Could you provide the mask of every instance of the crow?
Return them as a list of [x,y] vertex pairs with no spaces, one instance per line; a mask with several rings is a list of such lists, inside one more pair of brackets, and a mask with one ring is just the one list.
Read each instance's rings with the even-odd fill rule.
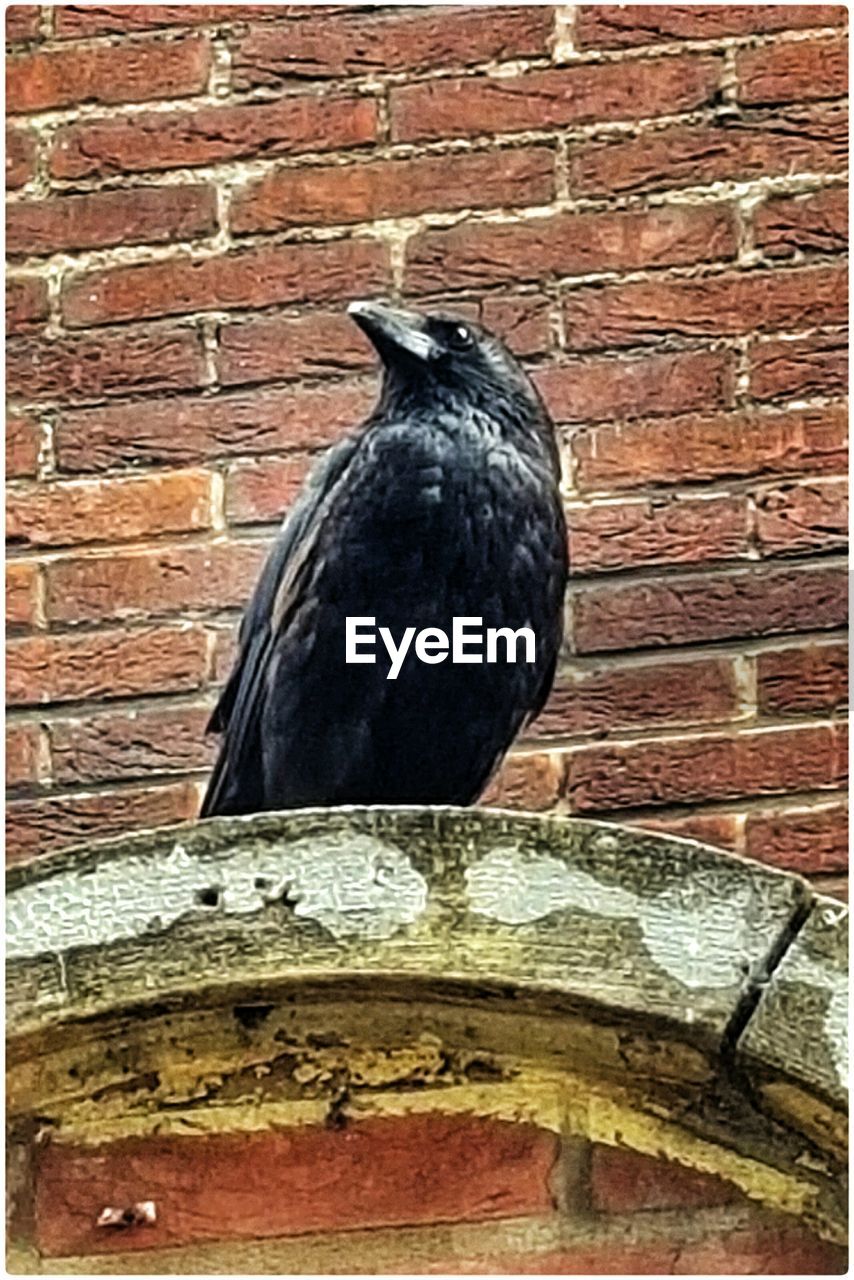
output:
[[[381,391],[375,408],[360,428],[327,451],[308,479],[266,561],[240,628],[237,659],[207,728],[224,736],[199,816],[346,804],[470,804],[478,798],[518,731],[541,710],[550,690],[562,637],[563,602],[568,569],[566,526],[559,491],[559,459],[553,424],[534,386],[504,344],[480,325],[445,313],[428,315],[366,300],[351,304],[348,312],[371,341],[382,363]],[[370,620],[399,641],[407,628],[452,631],[455,617],[535,634],[534,651],[498,649],[496,661],[459,660],[409,652],[396,678],[390,680],[390,662],[378,644],[374,661],[345,662],[346,619]]]

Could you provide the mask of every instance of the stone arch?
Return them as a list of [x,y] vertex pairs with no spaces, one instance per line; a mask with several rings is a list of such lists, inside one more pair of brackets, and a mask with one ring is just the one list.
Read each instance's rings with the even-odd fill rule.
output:
[[[132,1225],[118,1243],[93,1226],[97,1209],[67,1187],[94,1187],[107,1150],[138,1153],[143,1147],[299,1128],[323,1132],[405,1116],[417,1125],[442,1123],[446,1146],[471,1119],[630,1150],[716,1176],[762,1206],[798,1219],[825,1240],[840,1242],[845,1232],[847,912],[797,877],[682,839],[602,823],[481,810],[352,808],[213,820],[92,844],[10,871],[7,897],[9,1114],[12,1128],[13,1246],[22,1270],[51,1270],[50,1255],[88,1271],[103,1246],[110,1269],[153,1248],[149,1270],[220,1270],[160,1230]],[[287,1269],[269,1240],[247,1269]],[[57,1227],[50,1206],[70,1194]]]

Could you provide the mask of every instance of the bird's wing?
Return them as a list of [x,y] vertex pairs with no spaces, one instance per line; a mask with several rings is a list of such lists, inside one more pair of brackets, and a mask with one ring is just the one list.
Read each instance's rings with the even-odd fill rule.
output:
[[[285,625],[299,596],[300,588],[337,489],[360,443],[360,437],[347,438],[327,452],[311,474],[299,498],[285,522],[265,564],[240,626],[238,652],[233,669],[207,725],[208,731],[225,733],[225,739],[200,812],[201,818],[214,812],[231,779],[238,775],[256,741],[267,668],[277,631]],[[257,759],[253,768],[259,770]]]

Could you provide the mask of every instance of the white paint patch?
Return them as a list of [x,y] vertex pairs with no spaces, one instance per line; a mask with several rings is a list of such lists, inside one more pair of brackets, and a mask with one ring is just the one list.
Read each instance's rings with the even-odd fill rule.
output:
[[278,847],[242,849],[227,855],[193,855],[179,841],[168,855],[143,854],[106,862],[87,872],[70,871],[21,887],[6,897],[7,955],[11,958],[66,951],[72,947],[101,945],[137,936],[146,931],[161,931],[188,913],[237,915],[257,912],[286,893],[297,917],[314,920],[336,937],[385,938],[418,918],[425,909],[429,887],[403,852],[369,835],[312,836]]
[[749,885],[725,898],[711,895],[708,883],[686,881],[651,896],[641,896],[622,887],[606,883],[549,855],[527,856],[516,846],[493,850],[466,872],[470,910],[507,924],[527,924],[567,907],[611,919],[635,919],[650,957],[677,982],[688,988],[727,988],[742,981],[756,950],[756,929],[749,910],[751,897]]

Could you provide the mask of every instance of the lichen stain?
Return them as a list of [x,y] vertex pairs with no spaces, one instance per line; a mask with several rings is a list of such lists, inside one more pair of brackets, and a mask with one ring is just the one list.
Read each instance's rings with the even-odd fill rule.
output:
[[663,891],[644,896],[596,879],[592,874],[547,855],[529,856],[516,845],[492,851],[465,872],[470,910],[510,926],[531,923],[559,910],[572,909],[611,919],[635,920],[646,949],[655,963],[682,986],[691,989],[727,988],[741,984],[749,959],[756,948],[754,923],[751,919],[751,887],[728,884],[728,897],[713,896],[707,884],[685,881],[667,886]]
[[9,956],[21,958],[83,946],[97,946],[164,929],[188,913],[243,915],[257,912],[286,895],[296,917],[316,922],[335,938],[384,939],[417,920],[426,908],[428,885],[405,853],[386,842],[365,834],[336,833],[293,841],[279,847],[243,847],[219,857],[193,857],[179,841],[166,856],[143,854],[105,862],[91,870],[71,871],[18,888],[7,898],[6,929]]

